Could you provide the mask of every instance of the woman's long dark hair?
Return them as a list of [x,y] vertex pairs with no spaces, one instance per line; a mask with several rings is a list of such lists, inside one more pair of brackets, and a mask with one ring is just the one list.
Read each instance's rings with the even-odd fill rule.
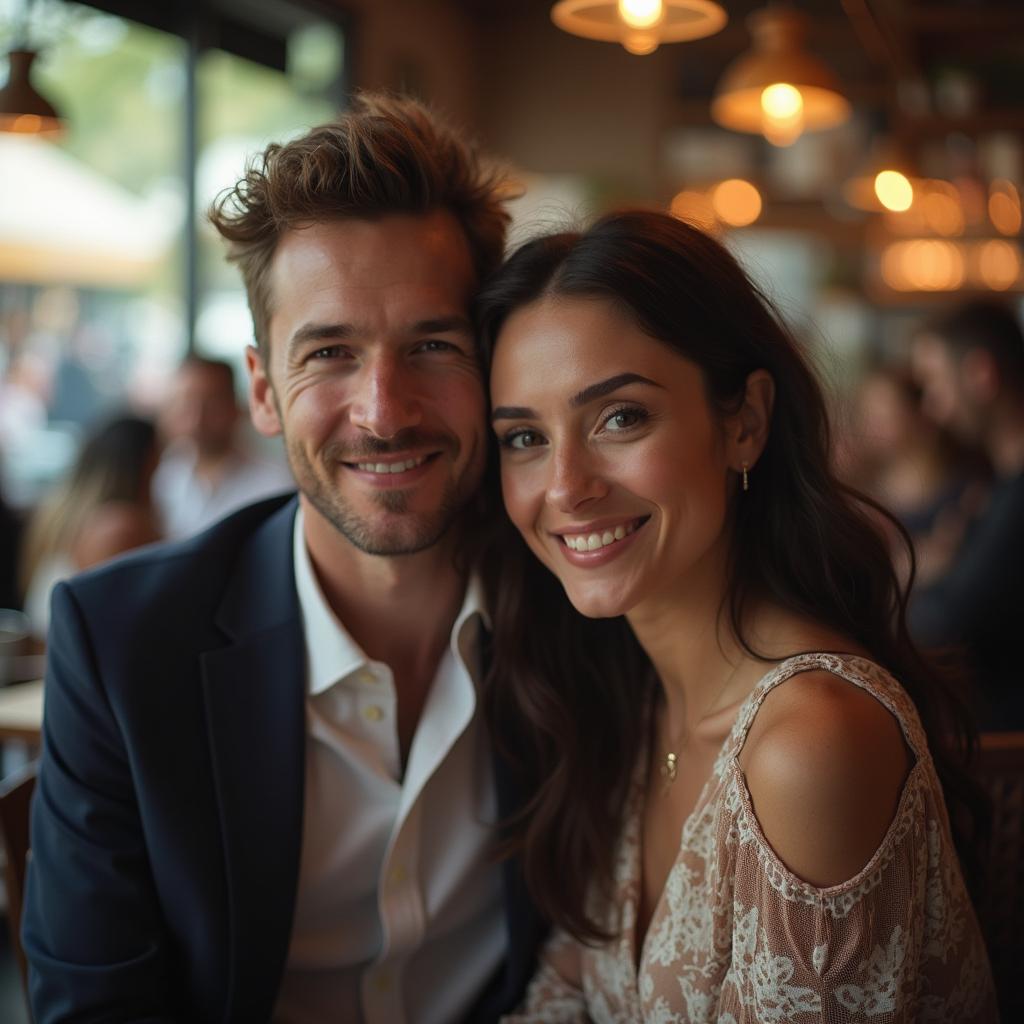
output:
[[[476,306],[485,359],[489,362],[503,323],[512,311],[545,296],[603,297],[617,303],[643,331],[701,367],[710,404],[721,413],[739,408],[749,373],[765,368],[775,381],[775,401],[767,444],[750,477],[750,489],[733,509],[727,613],[738,640],[755,657],[743,634],[744,611],[753,600],[767,599],[854,640],[898,678],[918,708],[951,812],[971,805],[974,793],[960,762],[975,740],[969,717],[946,674],[918,653],[904,625],[907,594],[893,568],[887,543],[871,520],[884,510],[838,481],[830,465],[830,430],[823,394],[812,370],[768,301],[725,248],[706,234],[668,215],[641,211],[607,215],[584,233],[559,233],[524,244],[484,287]],[[591,621],[573,610],[556,579],[536,561],[507,520],[490,563],[488,587],[494,619],[494,650],[486,698],[496,731],[533,797],[510,827],[509,850],[521,851],[527,885],[543,913],[584,942],[606,937],[587,895],[590,884],[606,896],[611,890],[614,849],[630,777],[643,740],[656,684],[653,668],[623,619]]]

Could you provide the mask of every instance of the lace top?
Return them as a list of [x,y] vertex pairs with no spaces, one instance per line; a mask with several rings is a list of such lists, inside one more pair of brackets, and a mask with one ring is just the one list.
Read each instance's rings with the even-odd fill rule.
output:
[[[641,838],[646,759],[638,768],[626,811],[615,864],[616,906],[608,908],[603,920],[619,937],[600,948],[584,947],[560,932],[551,937],[522,1008],[506,1024],[643,1022],[647,1024],[896,1021],[990,1022],[998,1020],[991,974],[981,934],[962,879],[940,787],[916,710],[901,686],[878,665],[856,656],[813,653],[796,656],[779,664],[760,681],[742,707],[683,831],[679,848],[638,957],[634,936],[641,889]],[[762,702],[772,689],[801,671],[824,669],[870,692],[895,716],[915,757],[893,819],[879,848],[860,872],[842,884],[819,888],[802,881],[781,862],[761,832],[737,757]]]

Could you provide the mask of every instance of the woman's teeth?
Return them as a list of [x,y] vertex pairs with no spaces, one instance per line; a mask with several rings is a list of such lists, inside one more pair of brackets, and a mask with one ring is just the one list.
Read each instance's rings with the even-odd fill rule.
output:
[[390,463],[375,463],[369,462],[356,464],[358,469],[379,474],[393,474],[402,472],[416,467],[426,461],[426,456],[422,457],[408,459],[400,462]]
[[608,546],[620,540],[636,530],[638,523],[635,521],[625,525],[618,525],[612,530],[587,534],[564,535],[563,540],[569,548],[577,552],[592,551]]

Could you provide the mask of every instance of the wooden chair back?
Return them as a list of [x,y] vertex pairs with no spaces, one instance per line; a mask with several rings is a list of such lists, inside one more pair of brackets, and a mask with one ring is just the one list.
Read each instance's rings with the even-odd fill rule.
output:
[[992,830],[987,862],[985,895],[979,908],[979,916],[987,941],[1004,1021],[1024,1020],[1024,988],[1019,981],[1024,958],[1024,732],[982,733],[979,755],[975,761],[974,772],[992,801]]
[[36,764],[32,763],[4,780],[0,785],[0,839],[4,854],[3,875],[7,899],[7,914],[12,944],[27,1001],[27,966],[20,939],[21,914],[27,862],[29,854],[29,811],[36,780]]

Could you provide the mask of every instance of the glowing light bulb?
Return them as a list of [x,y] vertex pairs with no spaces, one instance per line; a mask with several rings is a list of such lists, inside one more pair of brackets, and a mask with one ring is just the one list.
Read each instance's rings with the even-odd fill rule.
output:
[[656,34],[652,32],[641,32],[631,31],[625,35],[622,41],[622,46],[630,53],[636,55],[647,55],[654,52],[658,48],[659,42]]
[[944,236],[961,235],[964,230],[964,217],[957,190],[948,183],[934,178],[925,184],[922,199],[922,212],[927,229]]
[[33,114],[22,114],[16,116],[9,128],[10,131],[18,133],[34,134],[40,132],[42,125],[42,119],[39,115]]
[[776,83],[766,87],[761,93],[762,131],[768,141],[778,146],[790,145],[803,132],[804,116],[804,102],[799,89],[787,83]]
[[618,9],[621,20],[631,29],[643,29],[650,28],[658,23],[663,17],[663,0],[618,0]]
[[908,178],[899,171],[888,169],[880,172],[876,175],[874,186],[876,195],[880,203],[887,209],[893,212],[903,212],[909,209],[913,202],[913,187]]
[[671,211],[672,215],[697,227],[708,232],[713,231],[716,225],[716,215],[711,201],[705,192],[693,190],[683,190],[676,194],[671,203]]
[[979,253],[979,269],[982,280],[992,290],[1006,290],[1016,283],[1021,271],[1021,259],[1018,250],[1007,241],[1001,239],[987,241],[981,245]]
[[1009,180],[997,179],[991,183],[988,205],[989,218],[996,230],[1005,235],[1015,235],[1020,232],[1022,223],[1022,212],[1019,192]]
[[765,115],[778,119],[787,119],[803,112],[803,100],[799,90],[795,87],[786,83],[775,83],[765,88],[761,95],[761,106]]
[[762,201],[760,193],[754,185],[744,179],[728,179],[718,184],[712,191],[711,202],[715,213],[724,223],[737,227],[747,226],[757,220],[762,210]]

